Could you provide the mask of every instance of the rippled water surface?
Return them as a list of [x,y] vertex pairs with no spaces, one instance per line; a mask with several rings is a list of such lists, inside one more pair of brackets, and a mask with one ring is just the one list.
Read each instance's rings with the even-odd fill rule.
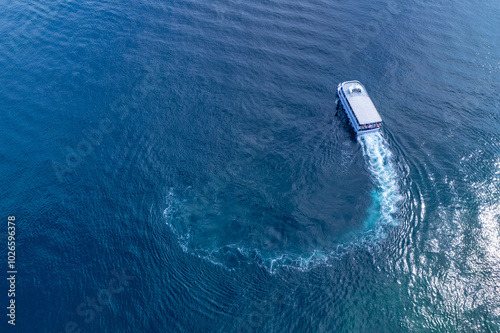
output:
[[[481,3],[434,1],[262,1],[220,0],[208,1],[3,1],[0,17],[0,155],[3,216],[17,216],[17,278],[15,330],[2,319],[2,332],[216,332],[499,332],[500,326],[500,2],[488,0]],[[366,87],[384,121],[382,132],[356,138],[342,113],[336,113],[335,94],[337,83],[358,78]],[[7,257],[6,243],[0,253]]]

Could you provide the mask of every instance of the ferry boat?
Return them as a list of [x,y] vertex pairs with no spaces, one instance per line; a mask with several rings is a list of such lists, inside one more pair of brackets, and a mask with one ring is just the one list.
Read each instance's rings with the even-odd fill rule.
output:
[[339,83],[337,90],[337,110],[343,109],[348,117],[351,125],[357,134],[362,134],[379,131],[381,126],[382,120],[378,112],[368,94],[364,86],[356,80]]

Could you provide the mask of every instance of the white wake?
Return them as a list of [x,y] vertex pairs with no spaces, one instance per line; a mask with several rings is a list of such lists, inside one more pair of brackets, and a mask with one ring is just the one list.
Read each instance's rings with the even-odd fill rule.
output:
[[397,210],[398,202],[402,199],[397,182],[397,173],[392,160],[392,154],[386,141],[380,132],[376,132],[358,136],[367,165],[368,169],[372,176],[376,187],[372,192],[372,204],[369,210],[369,215],[365,223],[366,228],[371,229],[378,225],[397,225],[397,221],[395,217]]

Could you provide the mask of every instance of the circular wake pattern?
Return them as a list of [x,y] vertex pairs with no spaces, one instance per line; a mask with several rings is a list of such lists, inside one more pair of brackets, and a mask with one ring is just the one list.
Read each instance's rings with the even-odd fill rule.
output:
[[[189,186],[181,191],[172,189],[168,192],[164,214],[166,221],[177,238],[183,251],[208,260],[215,264],[231,269],[247,263],[256,263],[272,273],[279,267],[291,267],[303,270],[309,269],[319,264],[327,264],[347,252],[353,247],[365,246],[367,240],[372,241],[382,236],[384,227],[397,225],[395,217],[398,203],[401,199],[397,182],[397,173],[391,161],[391,152],[383,137],[378,133],[364,136],[359,138],[366,164],[374,184],[366,187],[374,187],[368,197],[371,203],[366,205],[368,211],[358,215],[365,217],[364,223],[358,223],[361,228],[354,226],[345,226],[332,216],[319,220],[306,215],[295,206],[294,201],[281,193],[269,194],[252,181],[245,182],[243,178],[218,180],[203,186]],[[274,197],[281,195],[281,201]]]
[[[330,257],[330,253],[326,254],[319,250],[309,250],[312,236],[296,228],[292,232],[287,224],[293,224],[284,217],[279,218],[268,213],[259,213],[251,212],[250,207],[245,208],[240,205],[224,205],[211,201],[205,196],[199,196],[193,203],[192,197],[185,197],[189,189],[177,195],[172,188],[167,195],[166,207],[163,213],[167,223],[177,238],[183,251],[192,254],[228,269],[233,269],[247,263],[255,263],[265,268],[272,273],[279,267],[287,266],[306,270],[320,263],[326,263]],[[283,225],[280,229],[279,220]]]

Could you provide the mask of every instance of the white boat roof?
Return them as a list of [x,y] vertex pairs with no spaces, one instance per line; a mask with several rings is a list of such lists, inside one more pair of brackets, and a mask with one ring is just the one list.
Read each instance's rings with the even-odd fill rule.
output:
[[364,86],[358,81],[348,81],[341,84],[346,97],[360,125],[383,122],[372,101],[368,95]]

